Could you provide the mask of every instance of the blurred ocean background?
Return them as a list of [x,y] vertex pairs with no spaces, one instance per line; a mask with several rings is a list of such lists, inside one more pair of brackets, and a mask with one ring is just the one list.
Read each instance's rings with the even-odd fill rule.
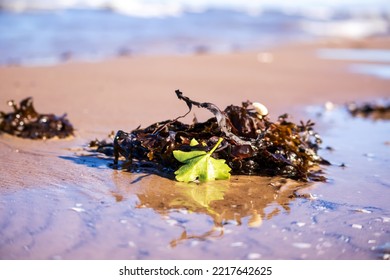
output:
[[48,65],[70,60],[97,61],[112,57],[135,55],[186,54],[210,52],[219,53],[266,48],[274,45],[291,41],[301,41],[319,38],[341,38],[358,39],[371,36],[384,36],[390,34],[390,0],[321,0],[317,1],[303,0],[288,1],[282,0],[106,0],[0,0],[0,65]]

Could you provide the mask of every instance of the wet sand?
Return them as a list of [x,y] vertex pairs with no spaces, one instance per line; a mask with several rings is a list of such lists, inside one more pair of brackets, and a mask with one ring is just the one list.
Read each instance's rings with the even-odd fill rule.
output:
[[[348,72],[350,62],[319,59],[315,52],[322,47],[390,48],[389,39],[375,39],[362,42],[325,42],[291,45],[254,52],[161,57],[130,57],[95,63],[70,62],[52,67],[0,67],[0,111],[9,111],[5,102],[13,98],[17,102],[28,96],[33,96],[37,112],[66,114],[77,130],[72,139],[39,141],[20,139],[4,134],[0,135],[0,259],[291,259],[370,259],[385,258],[389,255],[390,222],[388,161],[390,157],[388,122],[352,119],[339,106],[332,112],[322,112],[321,106],[327,101],[342,105],[349,101],[370,100],[390,96],[390,80]],[[335,164],[325,168],[328,183],[304,183],[278,178],[232,176],[231,181],[217,181],[201,186],[181,184],[152,174],[131,174],[109,168],[110,159],[85,156],[84,146],[91,140],[104,138],[113,130],[131,130],[140,125],[144,127],[157,121],[174,118],[186,112],[187,108],[173,93],[177,88],[194,100],[215,103],[221,108],[248,100],[261,102],[267,105],[272,119],[285,112],[291,113],[294,121],[311,118],[316,120],[318,132],[324,137],[324,146],[332,146],[334,151],[324,150],[322,155]],[[209,113],[197,109],[193,111],[200,120],[210,117]]]

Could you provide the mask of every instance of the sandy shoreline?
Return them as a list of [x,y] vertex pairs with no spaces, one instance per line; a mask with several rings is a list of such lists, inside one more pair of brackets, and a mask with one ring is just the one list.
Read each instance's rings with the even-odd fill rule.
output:
[[[259,52],[224,54],[206,54],[191,56],[145,57],[130,57],[95,63],[72,62],[52,67],[0,67],[0,111],[9,111],[5,101],[12,99],[18,101],[32,95],[38,112],[59,114],[66,113],[76,129],[76,137],[66,140],[33,141],[15,138],[7,135],[0,135],[1,188],[0,193],[0,259],[71,258],[188,258],[188,249],[194,244],[173,249],[159,243],[169,243],[169,237],[164,237],[141,226],[146,218],[155,227],[164,230],[165,220],[149,211],[131,220],[125,214],[139,204],[140,196],[134,197],[139,190],[154,193],[149,187],[161,185],[163,189],[173,183],[158,177],[148,177],[139,184],[128,186],[128,182],[138,182],[136,175],[119,173],[106,167],[107,162],[82,158],[73,156],[91,139],[104,137],[112,130],[132,130],[139,125],[146,126],[157,121],[174,118],[186,112],[186,106],[174,96],[174,90],[179,89],[194,100],[214,103],[221,108],[248,100],[261,102],[267,105],[273,119],[282,113],[295,111],[312,104],[319,105],[329,101],[339,104],[357,100],[368,100],[390,96],[390,81],[347,71],[350,62],[319,59],[315,51],[322,47],[349,47],[357,45],[348,42],[330,43],[316,43],[289,45]],[[208,249],[196,251],[190,258],[224,258],[224,254]],[[390,39],[361,42],[357,47],[390,48]],[[298,258],[294,255],[277,251],[272,255],[262,254],[273,258]],[[342,258],[334,247],[324,258]],[[195,115],[201,119],[211,116],[208,112],[194,110]],[[179,237],[182,229],[171,227],[167,232]],[[231,242],[243,231],[242,227],[236,235],[226,238]],[[136,248],[142,245],[146,248],[156,248],[154,252]],[[229,259],[234,257],[234,251],[227,248]],[[364,254],[357,254],[355,258],[366,258]],[[127,205],[114,203],[125,200]],[[206,225],[199,231],[207,231]],[[241,254],[236,258],[247,258]]]
[[[89,128],[94,129],[107,126],[114,129],[146,125],[155,121],[174,117],[186,110],[174,95],[174,90],[179,89],[196,100],[212,102],[223,108],[231,104],[237,104],[248,99],[265,103],[274,117],[289,110],[292,104],[319,104],[329,101],[340,103],[363,99],[388,96],[389,81],[377,79],[369,76],[349,73],[348,68],[349,62],[320,59],[316,56],[317,49],[323,47],[356,47],[356,43],[344,43],[321,43],[301,45],[289,45],[262,52],[239,53],[214,55],[208,54],[194,56],[140,57],[121,58],[99,63],[80,63],[76,62],[50,67],[10,67],[0,68],[0,88],[2,95],[1,110],[7,110],[6,101],[10,99],[19,100],[27,96],[33,96],[38,108],[44,112],[66,112],[77,128],[81,130]],[[360,43],[357,47],[388,47],[390,41],[381,39]],[[264,52],[266,61],[268,53],[272,56],[272,63],[261,63]]]

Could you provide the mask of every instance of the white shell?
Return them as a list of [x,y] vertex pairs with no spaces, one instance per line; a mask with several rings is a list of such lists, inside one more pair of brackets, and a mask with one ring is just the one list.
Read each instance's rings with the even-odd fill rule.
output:
[[269,115],[268,114],[268,110],[266,106],[261,103],[257,102],[253,102],[252,104],[258,115],[263,116]]
[[261,226],[263,221],[261,215],[259,214],[255,211],[250,219],[248,223],[248,226],[252,228],[257,228]]

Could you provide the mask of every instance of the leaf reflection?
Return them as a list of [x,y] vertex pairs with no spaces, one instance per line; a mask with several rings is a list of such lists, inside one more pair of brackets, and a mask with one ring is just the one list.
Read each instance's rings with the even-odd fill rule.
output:
[[209,215],[213,222],[213,227],[201,234],[189,234],[191,231],[185,223],[176,224],[183,229],[181,236],[171,241],[170,245],[174,247],[184,241],[194,239],[200,241],[223,237],[224,227],[228,224],[244,225],[248,227],[260,227],[265,220],[269,220],[278,215],[290,212],[289,204],[299,196],[298,190],[309,187],[311,183],[300,182],[279,177],[235,176],[229,181],[213,181],[201,184],[192,184],[176,182],[155,176],[148,176],[136,181],[135,186],[130,186],[124,183],[124,179],[116,178],[117,190],[113,197],[126,197],[125,192],[135,194],[138,199],[137,208],[151,208],[165,218],[174,212],[191,214],[192,213]]

